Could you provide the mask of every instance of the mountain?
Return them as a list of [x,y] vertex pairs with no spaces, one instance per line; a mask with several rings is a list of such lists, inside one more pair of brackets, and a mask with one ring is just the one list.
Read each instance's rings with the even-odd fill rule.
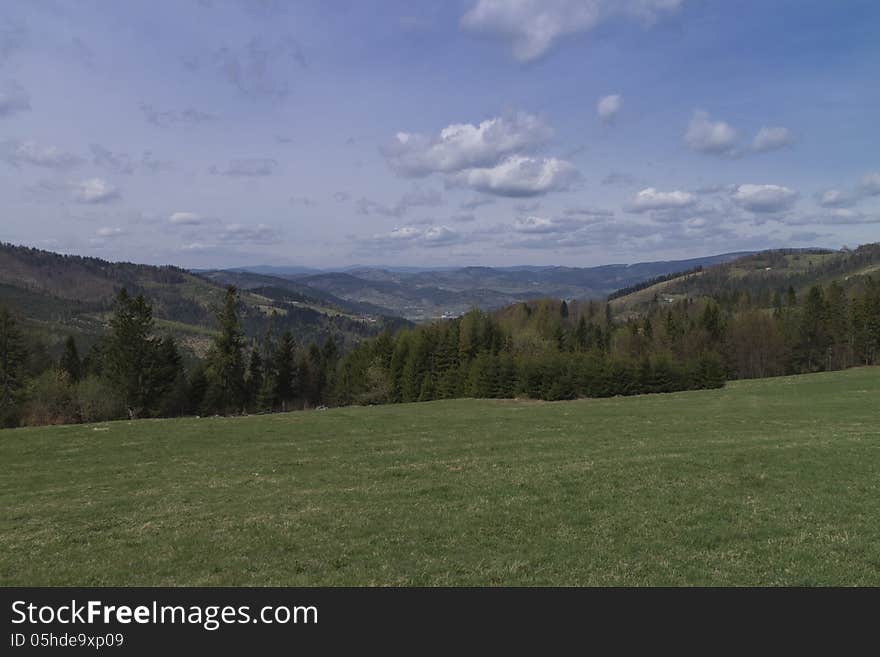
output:
[[30,333],[55,346],[67,335],[78,335],[87,345],[105,332],[115,296],[123,286],[133,295],[142,294],[152,305],[158,331],[173,334],[194,354],[204,353],[215,327],[213,308],[221,300],[225,285],[232,283],[241,287],[241,321],[246,334],[252,337],[262,336],[271,324],[276,333],[290,329],[299,343],[333,338],[349,344],[388,328],[395,328],[406,323],[402,319],[383,317],[377,309],[344,301],[284,279],[245,273],[198,274],[173,266],[162,267],[105,261],[101,259],[59,254],[20,246],[0,244],[0,304],[12,307],[22,318]]
[[777,295],[786,296],[790,287],[798,296],[814,285],[826,285],[834,281],[843,284],[856,284],[866,276],[880,274],[880,243],[873,243],[836,251],[824,249],[783,249],[750,254],[698,271],[693,271],[650,285],[640,286],[625,294],[615,294],[611,304],[615,312],[633,315],[642,313],[657,303],[673,303],[679,299],[741,295],[746,293],[751,299],[760,301],[769,308]]
[[541,297],[573,299],[603,298],[612,291],[656,277],[701,266],[706,267],[735,259],[743,253],[730,253],[684,260],[605,265],[585,268],[552,266],[486,267],[470,267],[415,271],[405,271],[382,268],[359,267],[342,272],[329,272],[284,277],[315,290],[319,290],[343,301],[365,303],[414,321],[459,315],[474,307],[486,310],[497,309],[516,302]]

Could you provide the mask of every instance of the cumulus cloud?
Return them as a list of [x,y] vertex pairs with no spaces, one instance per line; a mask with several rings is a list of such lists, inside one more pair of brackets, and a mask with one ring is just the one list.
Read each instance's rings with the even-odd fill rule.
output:
[[523,62],[534,60],[546,53],[559,39],[571,35],[588,32],[607,19],[616,15],[639,20],[648,25],[664,14],[677,11],[684,0],[516,0],[478,0],[471,9],[462,16],[460,24],[464,30],[500,37],[510,43],[515,58]]
[[485,193],[509,197],[529,197],[567,189],[579,179],[579,175],[572,163],[554,158],[537,158],[522,156],[511,156],[493,167],[468,169],[448,177],[446,182],[451,186],[461,186]]
[[627,207],[630,212],[641,213],[651,211],[674,210],[693,207],[697,202],[697,198],[691,193],[678,190],[667,192],[662,192],[653,187],[644,189],[637,193]]
[[73,186],[73,198],[79,202],[89,204],[99,204],[109,202],[118,199],[120,195],[119,189],[113,186],[103,179],[99,178],[89,178]]
[[272,175],[278,167],[278,163],[276,160],[267,158],[246,158],[231,160],[229,164],[224,170],[216,166],[211,166],[208,172],[218,175],[224,175],[234,177],[259,177]]
[[597,112],[598,116],[603,123],[611,123],[616,117],[622,107],[623,99],[621,95],[617,94],[613,94],[602,97],[597,104]]
[[732,199],[737,206],[754,213],[776,213],[791,209],[798,197],[797,192],[784,186],[768,184],[744,184],[738,186],[732,195]]
[[532,149],[548,140],[554,132],[537,116],[524,113],[517,113],[509,116],[492,118],[477,124],[453,124],[443,128],[436,136],[428,136],[416,133],[399,132],[382,151],[389,165],[398,175],[406,177],[423,177],[435,173],[454,173],[466,169],[492,166],[507,156]]
[[140,102],[139,107],[146,120],[150,123],[158,127],[166,128],[189,127],[195,126],[206,122],[213,121],[217,119],[216,115],[191,108],[186,109],[182,111],[166,110],[158,110],[148,103]]
[[684,138],[688,147],[697,152],[716,155],[729,155],[733,153],[736,143],[736,131],[731,125],[723,121],[712,121],[708,113],[702,110],[698,110],[694,112]]
[[290,76],[293,63],[303,68],[308,64],[298,42],[288,35],[273,42],[254,37],[243,48],[237,49],[224,47],[215,52],[214,59],[219,69],[228,82],[238,89],[242,94],[252,98],[263,98],[276,101],[284,99],[289,94]]
[[0,86],[0,118],[10,117],[15,114],[31,110],[30,98],[25,89],[18,82],[10,81]]
[[12,166],[17,167],[24,164],[46,168],[63,170],[72,168],[82,162],[81,158],[73,154],[64,151],[54,146],[42,146],[33,141],[13,141],[0,142],[0,153],[5,161]]
[[764,152],[781,149],[794,144],[796,140],[794,134],[787,128],[779,126],[777,127],[761,127],[752,142],[751,149],[755,152]]

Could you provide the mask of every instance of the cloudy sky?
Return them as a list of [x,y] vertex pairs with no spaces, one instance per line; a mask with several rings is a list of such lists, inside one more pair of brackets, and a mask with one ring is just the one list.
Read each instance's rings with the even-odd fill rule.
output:
[[153,0],[148,2],[3,0],[0,14],[0,240],[113,259],[198,266],[293,264],[324,267],[359,263],[400,265],[541,264],[589,265],[685,257],[778,246],[842,246],[880,240],[880,7],[876,0],[373,0]]

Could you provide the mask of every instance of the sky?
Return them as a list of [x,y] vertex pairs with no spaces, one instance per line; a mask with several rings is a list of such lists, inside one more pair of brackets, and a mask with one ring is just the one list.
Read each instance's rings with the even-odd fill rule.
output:
[[196,0],[106,1],[3,0],[0,17],[0,241],[109,259],[190,267],[227,267],[266,264],[332,268],[356,264],[401,266],[532,265],[580,266],[685,258],[743,250],[816,246],[836,248],[880,240],[880,4],[874,0],[349,0]]

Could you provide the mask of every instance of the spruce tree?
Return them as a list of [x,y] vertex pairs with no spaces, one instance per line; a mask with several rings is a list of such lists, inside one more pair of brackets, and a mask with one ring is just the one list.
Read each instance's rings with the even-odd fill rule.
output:
[[17,426],[19,422],[20,405],[23,380],[24,367],[27,355],[21,333],[11,312],[6,307],[0,307],[0,427],[8,427]]
[[244,377],[245,371],[243,351],[244,347],[244,338],[237,311],[239,300],[238,292],[235,286],[228,286],[224,295],[222,305],[216,310],[216,318],[219,325],[219,335],[216,336],[207,356],[208,395],[209,403],[216,410],[226,414],[241,409],[244,402]]
[[142,295],[135,298],[130,297],[124,287],[119,293],[116,299],[113,316],[110,321],[111,330],[104,355],[104,371],[125,405],[132,420],[139,417],[151,402],[155,382],[153,371],[157,343],[152,334],[154,326],[151,306],[147,304]]
[[288,411],[297,393],[296,345],[291,331],[285,331],[280,338],[276,346],[275,354],[273,359],[275,368],[274,391],[274,396],[282,411]]
[[258,406],[257,401],[264,382],[263,364],[259,348],[255,346],[251,351],[250,359],[246,381],[246,403],[248,407],[252,409]]
[[80,359],[75,340],[73,336],[68,336],[65,341],[64,348],[59,364],[59,370],[65,372],[71,382],[75,383],[79,381],[82,375],[82,363]]

